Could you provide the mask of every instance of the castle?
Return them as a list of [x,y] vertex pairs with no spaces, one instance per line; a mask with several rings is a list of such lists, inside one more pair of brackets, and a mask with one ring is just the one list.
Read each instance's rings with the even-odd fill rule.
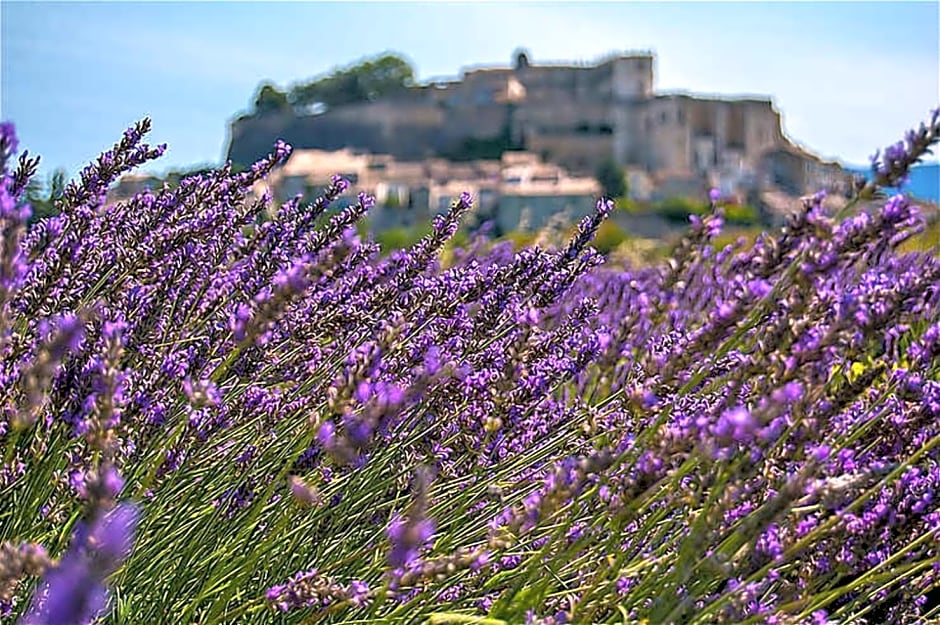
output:
[[459,80],[437,81],[408,89],[402,96],[337,107],[321,113],[301,115],[289,112],[244,116],[232,121],[228,159],[247,164],[267,154],[276,139],[282,137],[298,149],[340,150],[346,148],[413,161],[453,154],[469,141],[502,141],[561,166],[578,175],[592,175],[600,163],[611,158],[625,170],[646,176],[654,186],[697,187],[705,184],[733,189],[779,188],[794,195],[824,188],[837,189],[847,184],[840,166],[822,161],[792,143],[782,132],[781,119],[770,98],[716,98],[674,93],[657,93],[654,88],[654,54],[646,52],[613,55],[593,65],[533,64],[525,52],[517,52],[512,67],[465,69]]

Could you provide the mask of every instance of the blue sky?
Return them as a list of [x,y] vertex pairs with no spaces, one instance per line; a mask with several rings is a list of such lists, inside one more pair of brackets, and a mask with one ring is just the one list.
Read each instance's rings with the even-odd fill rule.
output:
[[0,117],[16,123],[23,147],[43,156],[43,175],[60,166],[73,174],[119,138],[123,129],[147,114],[154,120],[150,141],[170,144],[166,155],[146,170],[160,172],[172,167],[221,162],[227,139],[228,119],[247,109],[260,82],[266,79],[283,86],[387,50],[401,52],[413,62],[420,79],[458,75],[461,67],[489,64],[507,66],[516,47],[528,48],[532,61],[591,61],[617,50],[650,49],[657,53],[656,89],[707,93],[771,95],[783,114],[786,133],[822,156],[863,164],[875,149],[896,141],[940,103],[940,2],[733,3],[729,2],[539,3],[474,2],[470,3],[154,2],[28,2],[1,0],[0,9]]

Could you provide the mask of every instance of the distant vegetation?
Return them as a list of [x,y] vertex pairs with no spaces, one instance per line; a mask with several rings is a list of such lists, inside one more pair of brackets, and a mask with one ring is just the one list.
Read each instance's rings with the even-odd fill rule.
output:
[[64,169],[56,169],[48,178],[45,184],[34,178],[27,184],[25,200],[31,207],[31,214],[28,220],[28,224],[32,224],[43,218],[59,214],[55,204],[61,198],[64,191],[68,175]]
[[[653,202],[640,202],[621,197],[616,200],[617,209],[630,214],[656,214],[678,224],[686,224],[691,215],[701,216],[707,214],[709,210],[708,203],[681,196],[676,196]],[[744,204],[723,204],[724,220],[730,224],[743,226],[758,225],[760,220],[760,214],[756,207]]]
[[613,158],[608,158],[601,162],[595,173],[595,177],[603,189],[605,196],[613,198],[623,197],[627,195],[628,189],[623,168],[620,167]]
[[285,92],[269,82],[264,82],[259,88],[254,103],[254,114],[261,115],[292,110],[301,111],[319,107],[324,109],[349,104],[374,101],[406,90],[415,84],[415,72],[413,66],[402,56],[392,53],[387,53],[377,57],[364,60],[348,67],[335,69],[331,72],[309,81],[295,84]]
[[523,150],[525,146],[512,140],[508,124],[506,124],[499,135],[493,137],[483,138],[471,137],[465,139],[453,149],[443,152],[442,156],[450,161],[463,162],[478,160],[499,160],[505,152]]

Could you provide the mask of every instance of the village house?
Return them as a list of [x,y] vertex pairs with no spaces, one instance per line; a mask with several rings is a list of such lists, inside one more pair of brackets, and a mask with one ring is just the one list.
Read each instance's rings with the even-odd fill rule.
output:
[[[359,153],[348,148],[333,152],[318,150],[295,150],[284,165],[270,174],[267,185],[280,202],[299,194],[309,201],[320,193],[331,176],[337,172],[351,182],[347,203],[359,190],[375,195],[377,205],[370,213],[371,226],[378,230],[396,227],[410,227],[445,211],[463,191],[470,192],[475,199],[475,220],[493,220],[498,231],[505,232],[518,229],[525,220],[530,228],[539,229],[553,214],[566,213],[574,220],[591,212],[602,190],[594,178],[573,176],[557,165],[543,162],[538,155],[528,152],[506,152],[501,160],[454,163],[439,159],[416,162],[398,161],[388,155]],[[266,187],[261,186],[255,191],[260,194]]]

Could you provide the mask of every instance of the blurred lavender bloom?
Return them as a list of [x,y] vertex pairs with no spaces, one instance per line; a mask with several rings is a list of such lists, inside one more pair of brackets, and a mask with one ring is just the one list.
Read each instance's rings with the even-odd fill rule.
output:
[[737,407],[722,414],[715,426],[713,427],[712,432],[719,440],[727,442],[742,443],[750,442],[755,436],[759,427],[758,421],[750,411],[743,407]]
[[109,593],[104,581],[119,567],[130,554],[134,541],[134,533],[139,517],[138,509],[130,504],[121,504],[92,522],[90,527],[78,526],[69,549],[56,566],[48,572],[37,590],[30,610],[24,618],[23,625],[84,625],[101,616],[107,607]]

